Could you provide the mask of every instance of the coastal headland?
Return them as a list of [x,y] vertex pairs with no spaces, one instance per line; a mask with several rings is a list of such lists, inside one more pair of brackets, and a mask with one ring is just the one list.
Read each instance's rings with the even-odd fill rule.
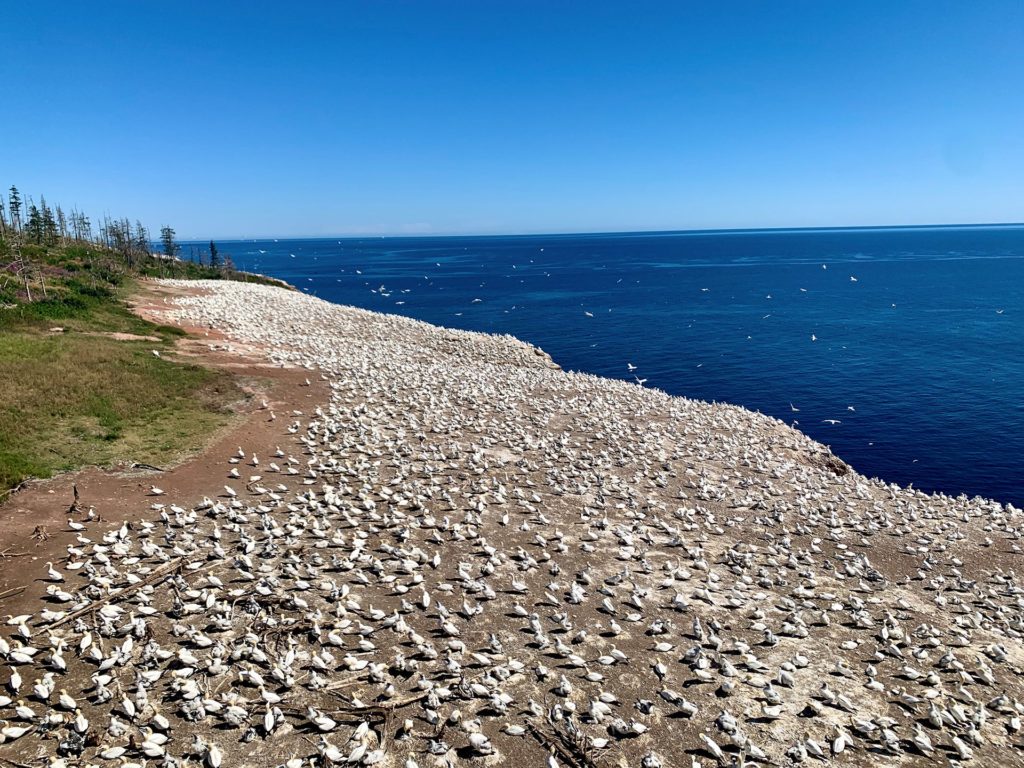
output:
[[862,477],[820,444],[781,422],[734,406],[686,400],[627,383],[562,370],[540,350],[513,338],[458,331],[328,303],[295,291],[248,283],[167,280],[148,283],[135,311],[189,333],[166,354],[241,373],[256,383],[239,415],[200,455],[166,471],[115,475],[94,470],[37,484],[15,495],[1,510],[12,549],[0,564],[6,614],[0,757],[18,764],[78,764],[333,765],[553,765],[574,766],[781,765],[822,759],[850,765],[1019,764],[1021,697],[1020,509],[986,500],[933,496]]

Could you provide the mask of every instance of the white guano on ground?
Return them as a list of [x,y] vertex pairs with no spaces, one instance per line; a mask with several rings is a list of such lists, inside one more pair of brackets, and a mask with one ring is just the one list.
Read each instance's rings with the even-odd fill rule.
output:
[[1024,764],[1020,750],[1022,593],[1014,572],[1020,565],[1020,510],[989,501],[932,496],[863,478],[800,432],[739,407],[690,401],[626,383],[558,370],[543,353],[515,339],[455,331],[327,303],[293,291],[229,282],[188,283],[207,293],[179,300],[179,320],[216,329],[330,382],[331,398],[315,414],[281,415],[283,448],[277,456],[223,456],[225,481],[202,499],[161,499],[160,519],[107,531],[92,523],[64,567],[39,613],[12,619],[13,637],[0,647],[10,672],[0,708],[5,753],[24,763],[187,765],[596,766],[782,765],[819,760],[851,765]]

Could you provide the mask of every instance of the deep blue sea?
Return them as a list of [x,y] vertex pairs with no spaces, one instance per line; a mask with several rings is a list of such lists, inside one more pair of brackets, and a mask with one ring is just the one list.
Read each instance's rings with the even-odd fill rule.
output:
[[793,423],[865,474],[931,491],[984,496],[1024,505],[1024,226],[460,237],[409,237],[219,242],[239,267],[274,275],[327,300],[470,330],[511,334],[544,348],[562,367],[631,381],[689,397],[739,404]]

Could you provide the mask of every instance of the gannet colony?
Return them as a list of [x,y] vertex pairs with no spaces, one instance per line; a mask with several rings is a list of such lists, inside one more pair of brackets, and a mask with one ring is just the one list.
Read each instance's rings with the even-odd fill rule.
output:
[[460,332],[336,305],[283,289],[229,282],[189,283],[203,294],[181,298],[173,314],[183,323],[213,327],[327,381],[332,395],[313,413],[283,417],[277,455],[257,456],[244,446],[223,460],[224,479],[203,498],[140,497],[138,519],[121,524],[74,521],[79,541],[47,572],[49,600],[31,615],[9,617],[1,646],[0,756],[19,765],[178,766],[638,766],[841,764],[858,765],[1021,765],[1022,665],[1021,510],[991,501],[928,495],[859,476],[823,447],[783,423],[737,407],[686,400],[628,383],[561,371],[541,351],[510,338]]

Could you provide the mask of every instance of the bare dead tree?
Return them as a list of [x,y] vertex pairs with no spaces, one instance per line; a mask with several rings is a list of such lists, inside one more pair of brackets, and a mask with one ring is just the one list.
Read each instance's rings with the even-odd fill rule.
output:
[[28,265],[21,248],[21,241],[20,232],[17,232],[12,239],[12,254],[14,257],[14,270],[22,277],[28,301],[32,302],[32,296]]

